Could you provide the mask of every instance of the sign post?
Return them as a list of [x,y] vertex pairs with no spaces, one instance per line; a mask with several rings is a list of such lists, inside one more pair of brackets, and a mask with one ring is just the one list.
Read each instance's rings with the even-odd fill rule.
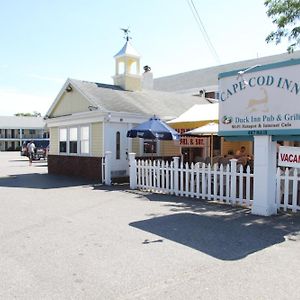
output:
[[277,208],[275,200],[276,182],[276,142],[272,142],[271,136],[254,136],[254,199],[252,207],[252,213],[256,215],[269,216],[277,213]]

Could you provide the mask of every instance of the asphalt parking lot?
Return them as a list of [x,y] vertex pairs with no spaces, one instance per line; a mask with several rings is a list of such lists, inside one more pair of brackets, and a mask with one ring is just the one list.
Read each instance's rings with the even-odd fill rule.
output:
[[248,210],[191,199],[131,191],[124,185],[109,187],[72,178],[48,175],[46,162],[38,161],[29,166],[28,160],[13,152],[0,152],[0,299],[300,299],[300,215],[281,214],[274,217],[265,218],[250,215]]

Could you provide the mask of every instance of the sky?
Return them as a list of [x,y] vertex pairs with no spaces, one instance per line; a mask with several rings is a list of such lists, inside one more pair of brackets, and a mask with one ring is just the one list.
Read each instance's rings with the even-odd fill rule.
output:
[[265,38],[275,27],[267,16],[263,0],[209,0],[193,0],[212,44],[219,58],[218,62],[207,44],[194,18],[187,0],[65,0],[16,0],[12,1],[0,0],[0,102],[0,115],[13,115],[17,113],[38,111],[44,116],[55,99],[67,78],[99,82],[111,84],[115,69],[113,56],[122,48],[125,42],[121,28],[130,28],[132,38],[131,43],[141,56],[141,66],[147,65],[151,66],[154,78],[213,66],[286,52],[287,42],[278,45],[265,43]]

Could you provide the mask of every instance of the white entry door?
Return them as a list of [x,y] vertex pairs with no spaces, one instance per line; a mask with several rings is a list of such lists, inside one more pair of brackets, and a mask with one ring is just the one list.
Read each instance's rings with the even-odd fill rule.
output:
[[125,124],[119,123],[110,123],[105,123],[105,136],[104,143],[105,143],[104,147],[105,151],[112,151],[112,163],[111,167],[112,173],[112,177],[119,177],[123,176],[128,175],[129,171],[128,161],[129,143],[130,143],[129,138],[126,137],[128,129],[128,124],[124,123]]

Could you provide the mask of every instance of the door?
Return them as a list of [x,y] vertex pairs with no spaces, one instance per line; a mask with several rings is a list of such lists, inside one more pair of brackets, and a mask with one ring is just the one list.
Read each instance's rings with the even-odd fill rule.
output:
[[129,171],[128,161],[129,143],[129,138],[126,137],[128,129],[128,124],[118,123],[112,123],[110,122],[105,124],[105,136],[104,143],[105,143],[104,147],[105,151],[112,151],[111,161],[112,159],[111,171],[112,169],[112,177],[120,177],[128,175]]

